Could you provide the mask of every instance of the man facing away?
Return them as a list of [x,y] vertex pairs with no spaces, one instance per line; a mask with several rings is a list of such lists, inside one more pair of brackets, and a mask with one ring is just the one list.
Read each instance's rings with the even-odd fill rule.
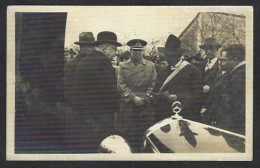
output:
[[75,141],[81,142],[83,152],[97,152],[97,149],[102,140],[114,132],[114,114],[119,108],[119,96],[117,92],[117,88],[115,72],[113,67],[111,61],[115,56],[118,47],[123,46],[117,42],[117,37],[115,33],[107,31],[103,31],[98,34],[97,39],[95,43],[94,51],[89,54],[85,57],[81,59],[79,64],[76,69],[77,83],[77,87],[79,94],[77,99],[79,108],[78,114],[74,125],[76,129],[74,133],[78,135]]
[[122,97],[121,103],[120,110],[117,116],[116,124],[116,128],[122,135],[126,137],[135,152],[140,152],[142,145],[143,141],[142,140],[144,132],[153,124],[154,112],[150,105],[149,98],[150,94],[153,89],[155,83],[156,75],[156,71],[155,67],[153,63],[143,58],[144,48],[147,44],[147,42],[143,40],[139,39],[133,39],[128,42],[127,45],[130,46],[131,57],[127,60],[121,63],[120,63],[118,75],[118,88],[121,93]]
[[76,105],[74,104],[77,99],[78,96],[76,90],[76,69],[81,59],[86,56],[86,55],[91,53],[94,47],[94,44],[95,40],[92,32],[81,32],[79,36],[79,41],[75,42],[75,44],[79,45],[79,48],[80,50],[77,56],[73,58],[72,58],[65,64],[64,71],[64,82],[65,94],[65,98],[67,102],[72,109],[76,108]]

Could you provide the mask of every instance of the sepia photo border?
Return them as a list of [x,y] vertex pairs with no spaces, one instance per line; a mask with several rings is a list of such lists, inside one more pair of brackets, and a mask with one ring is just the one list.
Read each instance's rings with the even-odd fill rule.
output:
[[[245,142],[246,149],[246,153],[201,153],[193,154],[195,153],[153,154],[81,154],[15,154],[15,111],[15,55],[15,12],[66,12],[67,9],[75,8],[81,8],[80,6],[74,7],[76,6],[8,6],[7,11],[7,57],[6,55],[7,61],[6,68],[7,66],[6,93],[6,145],[6,160],[45,160],[52,161],[50,160],[73,161],[94,160],[98,161],[105,160],[111,160],[120,161],[124,160],[161,161],[179,161],[188,160],[193,161],[197,160],[204,161],[250,161],[253,157],[253,7],[249,6],[197,6],[172,6],[169,8],[185,8],[186,10],[190,8],[196,8],[204,12],[209,12],[236,11],[241,10],[246,17],[246,90],[246,144]],[[149,10],[149,6],[147,6],[147,10]],[[98,7],[104,7],[103,5]]]

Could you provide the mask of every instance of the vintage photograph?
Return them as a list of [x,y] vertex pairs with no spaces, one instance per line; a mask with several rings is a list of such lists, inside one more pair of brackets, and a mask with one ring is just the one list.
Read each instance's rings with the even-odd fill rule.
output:
[[9,6],[7,10],[7,151],[7,160],[172,160],[252,160],[253,114],[253,8],[248,6],[207,6],[203,7],[193,6]]

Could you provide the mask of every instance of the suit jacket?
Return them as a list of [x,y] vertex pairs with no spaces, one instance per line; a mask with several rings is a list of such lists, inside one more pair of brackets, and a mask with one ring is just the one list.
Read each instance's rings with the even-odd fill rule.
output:
[[213,88],[212,86],[210,93],[211,93],[207,98],[207,100],[205,104],[204,105],[207,109],[206,113],[204,114],[203,121],[204,122],[207,124],[211,124],[216,122],[218,123],[220,119],[219,109],[221,106],[223,102],[223,95],[225,92],[225,88],[227,87],[227,83],[228,85],[230,79],[231,73],[232,72],[228,71],[224,73],[226,74],[221,75],[215,83]]
[[[214,102],[212,102],[211,97],[214,96],[216,88],[220,85],[223,85],[219,82],[224,82],[226,81],[222,80],[221,74],[221,70],[219,68],[219,60],[217,60],[213,66],[208,70],[206,72],[204,67],[203,76],[203,85],[207,85],[210,86],[210,90],[206,93],[204,94],[205,98],[204,104],[204,108],[208,109]],[[206,64],[205,65],[206,67]]]
[[109,59],[102,53],[98,51],[93,51],[92,53],[81,59],[79,64],[76,70],[77,86],[77,90],[79,94],[78,99],[78,104],[81,108],[79,115],[83,118],[90,118],[94,119],[97,124],[100,124],[103,130],[109,129],[107,130],[113,129],[114,119],[114,114],[119,108],[119,96],[117,90],[116,78],[114,69]]
[[206,61],[205,64],[203,74],[203,79],[204,85],[209,85],[210,87],[214,87],[214,84],[217,79],[217,78],[220,74],[219,66],[218,62],[219,60],[216,61],[216,62],[209,70],[205,71],[205,67],[207,63]]
[[[200,70],[194,66],[190,64],[187,64],[187,65],[177,72],[173,78],[172,78],[162,87],[164,81],[162,82],[161,80],[166,77],[167,78],[172,72],[170,69],[170,67],[158,74],[158,77],[156,81],[157,82],[155,90],[156,89],[160,88],[158,92],[162,93],[168,90],[169,94],[173,94],[177,95],[177,100],[181,102],[183,107],[182,112],[179,114],[185,118],[186,118],[194,120],[199,120],[200,118],[200,110],[202,106],[203,102],[202,85],[202,76]],[[167,100],[159,100],[159,113],[166,113],[167,118],[168,117],[172,115],[173,115],[171,108],[171,103],[166,101]]]
[[233,70],[227,85],[223,92],[223,96],[222,100],[223,100],[221,107],[220,116],[221,114],[221,121],[220,126],[225,129],[238,133],[243,134],[245,134],[245,78],[245,63],[242,63],[242,64]]

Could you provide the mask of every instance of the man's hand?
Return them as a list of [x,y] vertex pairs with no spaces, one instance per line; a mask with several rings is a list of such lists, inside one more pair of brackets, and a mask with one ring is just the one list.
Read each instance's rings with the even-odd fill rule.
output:
[[210,86],[208,85],[204,85],[203,88],[203,92],[206,93],[210,90]]
[[169,100],[169,101],[173,102],[177,100],[177,95],[172,94],[168,96]]
[[144,104],[143,100],[141,100],[143,99],[137,96],[136,95],[133,99],[133,103],[134,102],[136,106],[143,106]]

